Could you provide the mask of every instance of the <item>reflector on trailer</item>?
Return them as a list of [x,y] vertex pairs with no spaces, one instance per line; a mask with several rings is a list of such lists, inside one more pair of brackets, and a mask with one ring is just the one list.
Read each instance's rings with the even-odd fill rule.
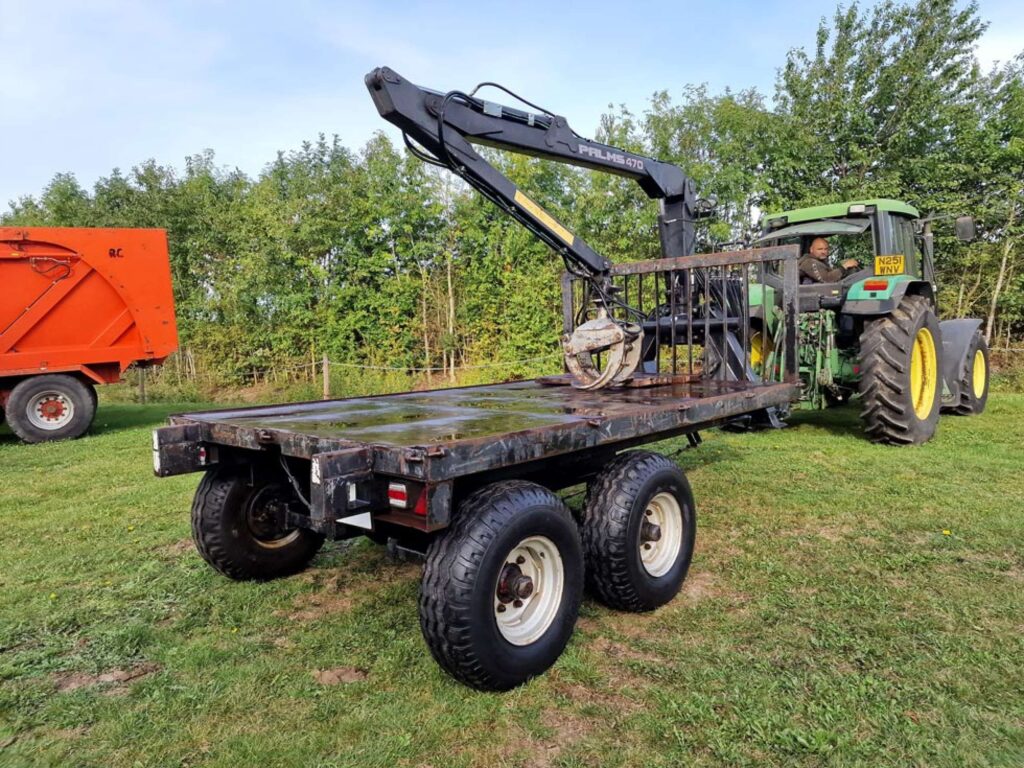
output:
[[425,517],[427,514],[427,493],[425,488],[419,495],[413,510],[413,513]]
[[397,507],[403,509],[407,508],[408,494],[406,485],[402,483],[389,483],[388,488],[388,498],[391,506]]
[[866,280],[864,283],[864,289],[870,291],[874,291],[887,290],[889,283],[889,281],[885,279],[880,279],[876,280]]

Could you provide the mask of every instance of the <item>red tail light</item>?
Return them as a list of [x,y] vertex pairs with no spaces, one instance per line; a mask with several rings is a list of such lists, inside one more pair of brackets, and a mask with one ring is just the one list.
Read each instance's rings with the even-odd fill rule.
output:
[[864,281],[864,289],[868,291],[879,291],[888,289],[889,284],[888,280],[884,279],[876,280],[869,280]]
[[399,483],[389,483],[387,495],[391,506],[403,509],[407,508],[408,498],[408,492],[405,484]]

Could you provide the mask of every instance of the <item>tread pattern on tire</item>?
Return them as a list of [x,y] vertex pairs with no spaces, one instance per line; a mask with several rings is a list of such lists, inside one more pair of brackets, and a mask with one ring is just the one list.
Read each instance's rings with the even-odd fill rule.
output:
[[[862,406],[861,417],[866,435],[874,442],[896,445],[907,445],[920,441],[915,429],[920,422],[910,405],[901,402],[909,387],[909,360],[914,339],[913,330],[920,316],[932,310],[924,296],[906,295],[891,314],[867,323],[860,337],[860,358],[861,372],[860,391]],[[941,355],[941,339],[935,337],[936,352]],[[938,405],[940,392],[936,392],[936,413]],[[941,371],[941,364],[937,360],[937,370]]]
[[503,527],[513,520],[524,505],[551,504],[560,507],[566,519],[572,524],[572,518],[559,497],[544,487],[523,480],[508,480],[486,486],[469,495],[462,503],[449,530],[432,541],[428,550],[420,589],[419,612],[422,631],[428,647],[435,660],[456,679],[475,688],[493,691],[497,684],[475,655],[470,635],[473,623],[472,596],[476,572],[486,551]]
[[[588,486],[583,522],[580,527],[586,565],[587,584],[607,606],[633,612],[653,610],[640,597],[630,577],[628,563],[633,554],[628,548],[628,525],[633,500],[647,477],[659,470],[669,468],[678,471],[678,465],[663,455],[649,451],[630,451],[616,456]],[[594,498],[604,499],[602,514],[592,516]]]
[[229,534],[220,521],[220,513],[228,502],[228,496],[239,479],[236,473],[225,470],[214,470],[205,473],[194,496],[191,512],[191,522],[194,542],[201,557],[218,572],[235,580],[253,580],[274,578],[293,574],[305,568],[322,546],[324,538],[310,533],[306,539],[306,548],[299,557],[277,568],[270,569],[244,565],[232,556],[227,545]]

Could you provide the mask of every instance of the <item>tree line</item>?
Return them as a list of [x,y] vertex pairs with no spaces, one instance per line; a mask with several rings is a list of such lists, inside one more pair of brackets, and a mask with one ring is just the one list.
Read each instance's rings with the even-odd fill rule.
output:
[[[252,369],[277,370],[321,359],[446,373],[480,362],[507,364],[506,375],[530,372],[528,361],[553,353],[560,330],[559,259],[507,216],[446,173],[419,162],[379,133],[357,152],[324,135],[278,156],[255,177],[218,166],[212,150],[189,157],[181,170],[149,160],[125,173],[115,170],[86,191],[71,174],[58,174],[42,192],[13,202],[0,219],[6,225],[163,227],[168,231],[180,334],[190,376],[200,370],[213,381],[239,381]],[[696,182],[701,195],[718,199],[717,214],[698,231],[702,251],[752,237],[761,212],[856,198],[902,198],[931,215],[975,215],[982,236],[972,244],[957,243],[949,226],[935,225],[941,312],[946,316],[982,316],[993,345],[1011,347],[1024,335],[1024,270],[1019,260],[1024,233],[1024,56],[985,71],[973,52],[985,26],[974,3],[960,9],[950,0],[920,0],[912,5],[885,1],[873,7],[841,6],[820,24],[813,45],[793,48],[779,68],[773,99],[754,89],[713,93],[704,85],[655,92],[640,115],[620,106],[604,115],[594,135],[598,140],[679,164]],[[514,181],[613,262],[657,257],[656,207],[631,180],[495,152],[490,156]]]

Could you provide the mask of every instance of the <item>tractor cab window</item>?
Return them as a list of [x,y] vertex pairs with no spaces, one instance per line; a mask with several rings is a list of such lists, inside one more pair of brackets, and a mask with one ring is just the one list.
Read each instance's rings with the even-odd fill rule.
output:
[[918,247],[914,232],[913,221],[902,217],[895,217],[895,226],[896,244],[905,257],[905,270],[908,275],[920,276],[919,265],[920,261]]
[[871,268],[873,261],[873,243],[869,231],[858,235],[840,235],[829,237],[830,245],[830,261],[836,264],[840,264],[849,259],[856,260],[859,269]]
[[[832,283],[839,282],[860,271],[872,269],[874,252],[870,219],[862,217],[857,218],[827,219],[784,226],[768,232],[756,241],[756,245],[799,245],[801,256],[801,275],[803,283]],[[827,242],[827,256],[823,256],[820,240]],[[808,264],[815,269],[806,269]],[[818,263],[810,262],[813,257]]]

